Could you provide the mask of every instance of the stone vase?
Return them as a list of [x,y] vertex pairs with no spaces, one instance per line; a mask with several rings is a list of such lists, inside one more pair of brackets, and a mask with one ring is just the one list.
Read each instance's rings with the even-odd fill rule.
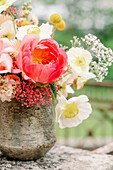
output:
[[21,106],[20,102],[13,98],[11,102],[1,102],[0,100],[0,150],[3,154],[5,156],[13,159],[22,160],[32,160],[37,159],[45,155],[47,151],[49,151],[56,141],[56,135],[54,123],[54,120],[52,112],[52,107],[50,106],[35,106],[28,108],[24,106]]

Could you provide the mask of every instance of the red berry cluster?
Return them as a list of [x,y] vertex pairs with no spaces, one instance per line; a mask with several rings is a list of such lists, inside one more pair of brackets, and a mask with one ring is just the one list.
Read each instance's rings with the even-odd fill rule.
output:
[[24,105],[28,107],[33,106],[35,103],[38,107],[38,105],[44,105],[48,106],[48,105],[52,104],[50,99],[52,98],[52,94],[50,89],[50,85],[44,86],[46,87],[41,87],[39,88],[31,82],[26,81],[22,81],[21,84],[21,85],[17,90],[16,95],[15,93],[15,98],[20,101],[21,101],[22,104],[20,105],[24,106]]
[[[10,15],[10,13],[15,17],[17,16],[17,9],[14,7],[9,7],[8,10],[3,12],[3,14],[5,14],[6,16],[6,14]],[[9,12],[9,11],[10,11],[11,12]]]

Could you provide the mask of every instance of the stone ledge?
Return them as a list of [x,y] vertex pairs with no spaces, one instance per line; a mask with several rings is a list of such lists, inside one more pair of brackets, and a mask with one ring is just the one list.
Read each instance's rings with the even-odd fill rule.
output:
[[79,149],[74,149],[70,147],[62,146],[54,146],[46,155],[46,156],[38,160],[34,161],[28,161],[24,162],[20,161],[14,161],[8,160],[0,154],[0,170],[30,170],[28,169],[37,170],[45,170],[43,169],[51,170],[113,170],[113,156],[109,155],[103,155],[95,154],[92,152],[87,151]]

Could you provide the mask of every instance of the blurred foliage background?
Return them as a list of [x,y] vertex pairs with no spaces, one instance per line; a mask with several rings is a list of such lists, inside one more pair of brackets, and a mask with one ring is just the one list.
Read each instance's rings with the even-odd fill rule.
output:
[[[70,41],[75,35],[79,37],[89,33],[95,34],[102,42],[106,46],[113,50],[113,0],[32,0],[32,4],[33,8],[32,12],[37,16],[39,20],[39,24],[49,21],[49,18],[51,14],[56,12],[60,14],[65,21],[67,26],[65,30],[61,32],[57,31],[56,30],[54,39],[59,43],[70,47],[71,45]],[[99,136],[103,137],[107,136],[113,136],[113,81],[109,83],[104,84],[100,84],[98,85],[94,83],[93,85],[86,85],[83,89],[79,91],[75,91],[75,95],[86,94],[89,98],[93,108],[93,112],[89,119],[83,122],[82,124],[75,128],[66,129],[61,131],[56,124],[57,130],[57,137],[62,138],[68,139],[72,137],[95,137]],[[109,73],[105,80],[113,80],[113,66],[109,68]],[[20,8],[20,7],[26,0],[19,0],[14,4]]]

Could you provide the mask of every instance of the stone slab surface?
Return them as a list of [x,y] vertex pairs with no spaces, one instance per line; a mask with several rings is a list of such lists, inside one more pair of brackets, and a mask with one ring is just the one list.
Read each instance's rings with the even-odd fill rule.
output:
[[70,147],[62,146],[54,146],[44,157],[38,160],[34,161],[28,161],[24,162],[20,161],[8,160],[3,156],[0,153],[0,170],[41,170],[46,170],[44,169],[51,170],[113,170],[113,156],[111,155],[105,155],[95,154],[95,153],[79,149],[74,149]]

